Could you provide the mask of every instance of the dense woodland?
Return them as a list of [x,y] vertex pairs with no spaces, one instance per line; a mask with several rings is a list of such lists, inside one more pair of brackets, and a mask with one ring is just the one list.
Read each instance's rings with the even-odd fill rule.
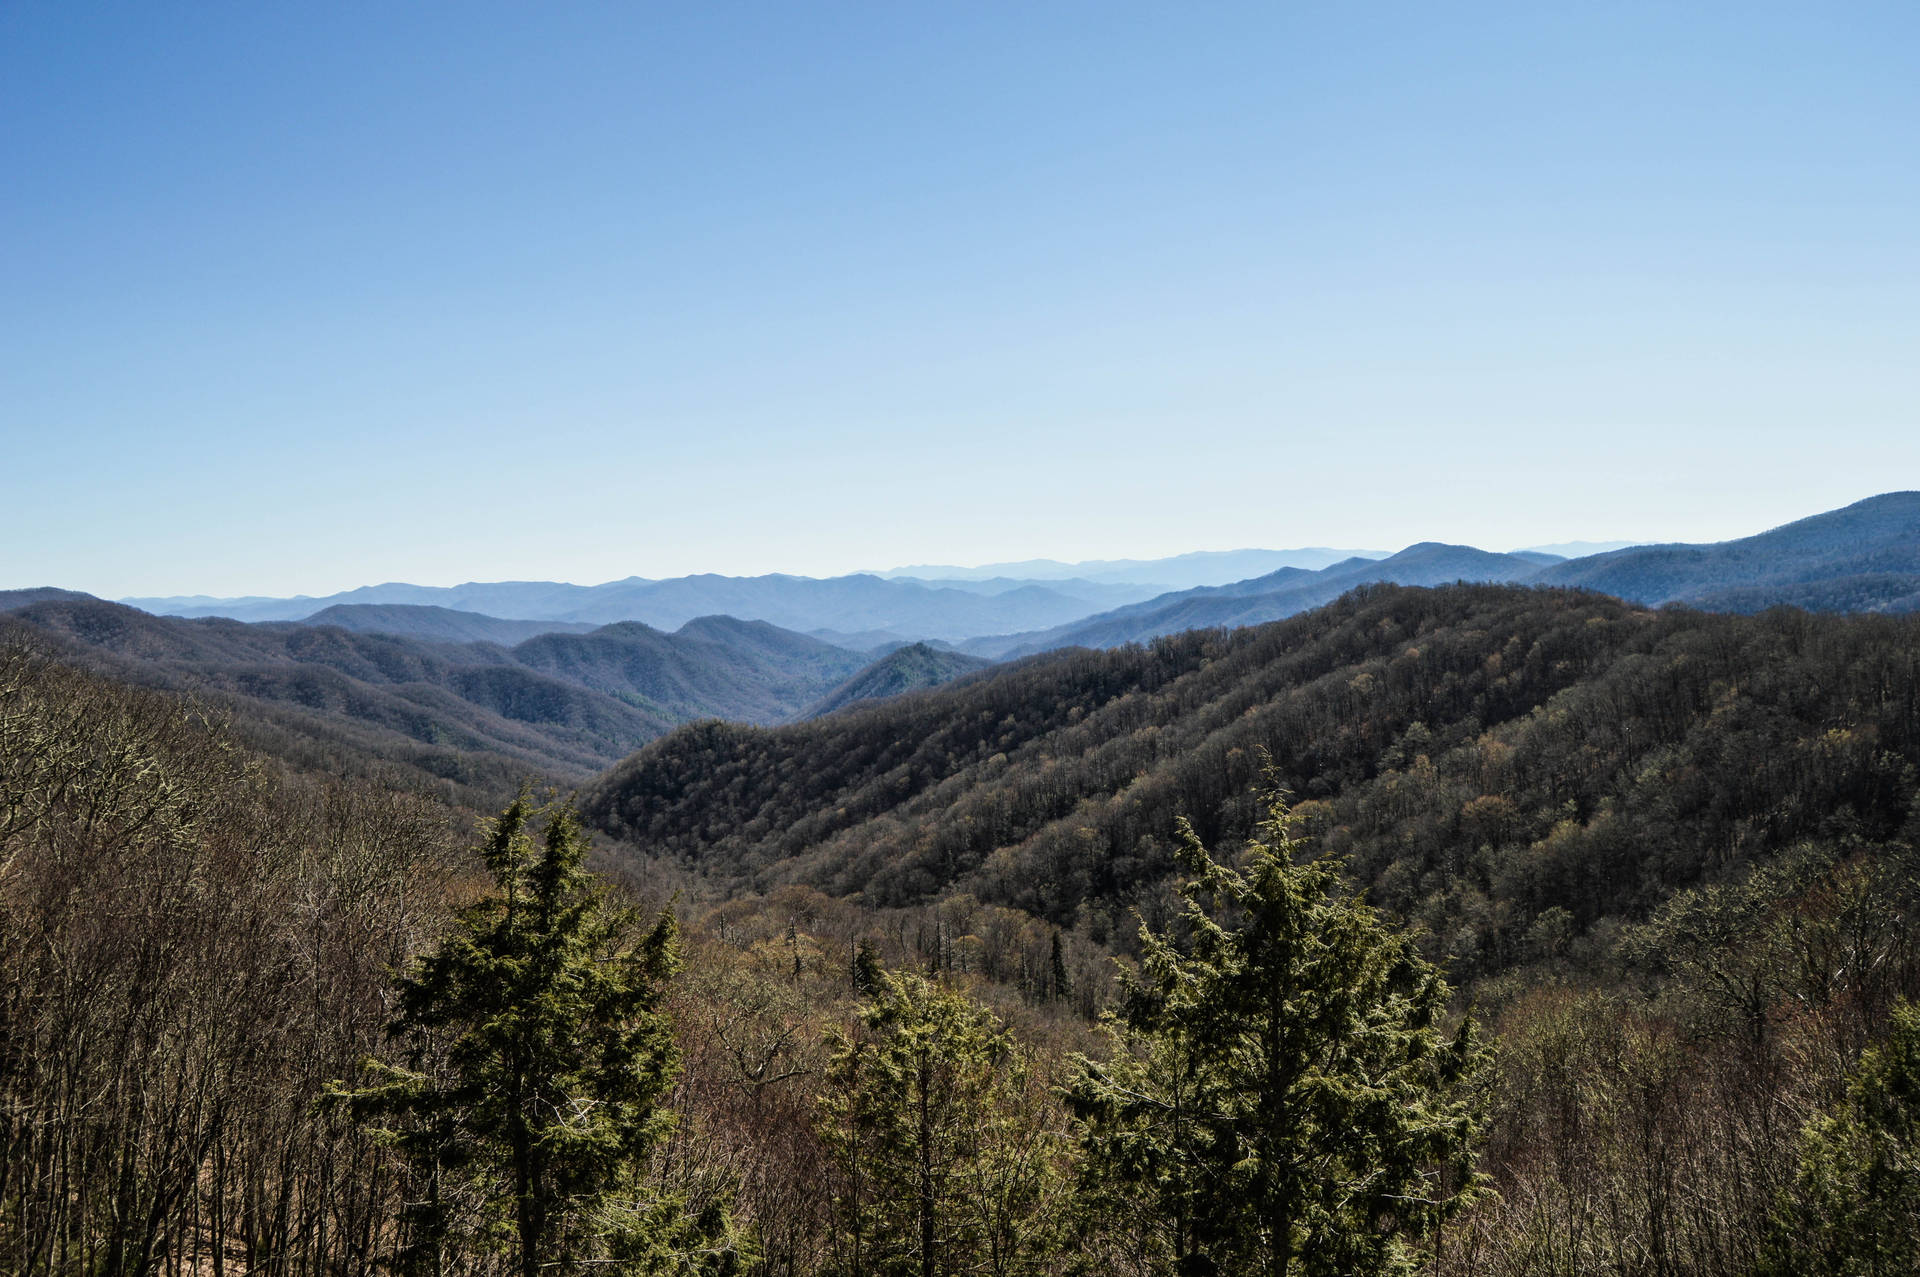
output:
[[314,771],[402,773],[452,800],[484,806],[528,775],[576,784],[680,723],[713,715],[754,722],[780,722],[841,691],[873,658],[761,622],[699,617],[670,635],[633,622],[522,637],[510,647],[482,638],[455,638],[471,626],[508,635],[518,623],[418,607],[401,619],[398,633],[372,630],[396,609],[374,609],[346,626],[164,617],[69,592],[29,591],[0,594],[0,630],[125,683],[188,692],[227,711],[237,731],[260,748]]
[[1368,587],[1308,616],[1254,629],[1192,632],[1142,647],[1044,656],[951,686],[772,731],[718,721],[682,730],[640,751],[586,794],[586,813],[610,833],[753,889],[794,880],[882,905],[920,904],[957,889],[1108,941],[1128,914],[1164,898],[1176,817],[1187,816],[1208,842],[1241,839],[1252,829],[1262,759],[1269,757],[1316,833],[1349,857],[1375,901],[1421,927],[1459,975],[1494,974],[1514,964],[1543,912],[1561,910],[1573,940],[1643,916],[1675,889],[1737,874],[1810,840],[1837,850],[1911,838],[1920,735],[1920,621],[1778,612],[1752,618],[1634,608],[1603,596],[1533,589]]
[[24,1273],[656,1271],[787,1274],[1341,1272],[1713,1274],[1912,1272],[1919,1261],[1920,949],[1909,925],[1920,889],[1920,621],[1641,609],[1599,595],[1502,587],[1372,588],[1292,621],[1099,652],[1060,652],[785,728],[697,723],[647,747],[581,796],[597,851],[564,812],[477,784],[454,796],[368,758],[349,781],[318,775],[308,754],[173,692],[139,689],[17,646],[0,663],[0,1266]]

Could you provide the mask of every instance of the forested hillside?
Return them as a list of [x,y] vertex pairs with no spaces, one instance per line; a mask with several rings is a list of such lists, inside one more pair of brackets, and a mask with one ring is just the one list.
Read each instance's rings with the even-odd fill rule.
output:
[[[1314,842],[1448,970],[1495,1032],[1496,1063],[1483,1096],[1492,1126],[1480,1166],[1496,1189],[1456,1230],[1437,1271],[1476,1273],[1763,1275],[1908,1271],[1920,1258],[1919,1181],[1883,1167],[1911,1156],[1916,1106],[1888,1089],[1920,1085],[1920,1026],[1898,1008],[1920,992],[1920,947],[1908,923],[1920,900],[1920,619],[1772,612],[1752,617],[1641,609],[1603,596],[1557,590],[1458,586],[1436,590],[1368,586],[1315,613],[1248,630],[1183,634],[1140,647],[1043,655],[957,685],[778,729],[701,723],[648,746],[588,792],[589,815],[616,836],[717,877],[743,899],[790,900],[804,885],[895,916],[920,908],[932,923],[893,933],[921,963],[1049,997],[1068,987],[1082,1010],[1104,999],[1084,953],[1115,950],[1161,972],[1169,958],[1134,923],[1181,926],[1172,892],[1185,817],[1208,845],[1232,851],[1257,835],[1266,760]],[[1035,962],[1030,936],[1051,926],[1065,964]]]
[[38,603],[57,600],[84,601],[93,597],[82,592],[49,587],[0,590],[0,612],[8,612],[31,606]]
[[[1849,1272],[1848,1255],[1920,1256],[1919,1184],[1876,1176],[1873,1150],[1910,1148],[1906,1091],[1920,1059],[1920,937],[1915,805],[1920,642],[1913,619],[1650,613],[1594,594],[1486,587],[1370,587],[1293,621],[1130,648],[1050,654],[778,729],[700,722],[648,746],[592,790],[586,811],[622,838],[597,855],[612,893],[580,874],[583,849],[563,806],[546,810],[541,844],[524,801],[491,827],[364,754],[350,782],[251,752],[203,701],[124,685],[14,648],[0,666],[0,1266],[25,1274],[226,1270],[521,1272],[514,1255],[585,1256],[634,1271],[812,1277],[874,1270],[1159,1276],[1272,1267],[1276,1221],[1299,1221],[1286,1271],[1726,1277]],[[1296,799],[1291,812],[1261,795],[1263,752]],[[581,658],[581,676],[622,678],[619,660]],[[1275,1142],[1275,1105],[1301,1117]],[[519,1122],[543,1151],[514,1153]],[[745,635],[777,652],[794,636]]]
[[780,721],[812,704],[868,662],[868,657],[764,624],[705,617],[669,635],[632,622],[580,634],[547,632],[509,647],[291,623],[251,624],[229,620],[161,617],[83,596],[38,602],[5,614],[11,629],[120,679],[215,697],[254,744],[302,764],[353,768],[370,755],[469,790],[469,800],[490,802],[527,775],[577,781],[681,722],[714,715],[764,722]]
[[799,716],[805,718],[828,714],[859,702],[893,697],[906,692],[934,687],[988,667],[990,663],[983,659],[918,643],[897,648],[859,672]]
[[1573,940],[1645,915],[1677,888],[1736,875],[1809,839],[1847,848],[1912,836],[1920,749],[1920,621],[1775,613],[1754,617],[1646,611],[1598,595],[1500,587],[1366,588],[1312,615],[1243,631],[1186,633],[1144,647],[1038,656],[984,678],[785,728],[700,723],[655,742],[603,778],[585,797],[587,815],[612,834],[747,886],[796,881],[894,906],[960,890],[1104,937],[1124,928],[1125,909],[1157,898],[1181,815],[1211,842],[1245,839],[1254,813],[1250,798],[1266,755],[1319,836],[1348,855],[1376,901],[1430,930],[1432,947],[1467,973],[1496,971],[1521,955],[1543,914],[1564,915]]

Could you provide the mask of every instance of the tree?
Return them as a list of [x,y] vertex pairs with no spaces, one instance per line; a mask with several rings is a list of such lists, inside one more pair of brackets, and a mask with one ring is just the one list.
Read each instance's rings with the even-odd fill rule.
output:
[[1804,1131],[1797,1190],[1779,1218],[1774,1272],[1824,1277],[1888,1277],[1920,1271],[1920,1006],[1905,1002],[1893,1010],[1889,1035],[1879,1046],[1866,1050],[1848,1082],[1845,1097],[1831,1112],[1810,1122]]
[[1064,959],[1062,943],[1059,931],[1055,930],[1051,935],[1049,963],[1049,983],[1048,994],[1051,999],[1066,999],[1072,996],[1072,983],[1067,971]]
[[1092,1211],[1134,1229],[1136,1266],[1179,1273],[1370,1274],[1410,1271],[1420,1242],[1476,1194],[1471,1154],[1481,1122],[1464,1085],[1485,1059],[1467,1020],[1449,1037],[1440,1027],[1450,994],[1438,971],[1360,899],[1342,894],[1339,864],[1326,856],[1302,862],[1294,817],[1276,792],[1241,871],[1216,862],[1183,822],[1179,862],[1193,877],[1182,889],[1185,944],[1142,927],[1142,972],[1123,981],[1123,1013],[1109,1025],[1117,1048],[1104,1063],[1080,1055],[1065,1092],[1083,1144],[1082,1190]]
[[878,991],[861,1012],[861,1032],[841,1037],[827,1070],[821,1133],[835,1164],[840,1270],[852,1277],[945,1277],[949,1274],[984,1273],[1004,1277],[1038,1271],[1052,1250],[1057,1148],[1030,1060],[994,1016],[965,995],[920,976],[881,972]]
[[572,1272],[587,1260],[611,1256],[632,1271],[657,1267],[666,1250],[696,1250],[724,1221],[688,1221],[672,1200],[645,1191],[644,1162],[671,1124],[664,1102],[678,1065],[661,1000],[664,984],[676,967],[675,920],[666,911],[641,935],[637,919],[582,867],[585,842],[571,809],[552,811],[540,845],[526,832],[532,806],[524,793],[495,823],[483,853],[495,890],[461,913],[452,934],[403,978],[391,1033],[402,1045],[403,1064],[372,1062],[369,1086],[337,1093],[358,1116],[380,1125],[407,1165],[415,1186],[401,1217],[401,1269],[437,1273],[488,1254],[505,1254],[522,1277]]
[[855,990],[864,996],[871,997],[880,991],[883,968],[877,951],[871,942],[863,939],[859,941],[851,963],[851,981]]

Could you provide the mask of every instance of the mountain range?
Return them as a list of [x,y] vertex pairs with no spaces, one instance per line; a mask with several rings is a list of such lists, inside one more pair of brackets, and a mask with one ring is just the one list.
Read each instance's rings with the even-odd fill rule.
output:
[[1649,545],[1573,560],[1544,569],[1537,578],[1541,584],[1574,585],[1649,604],[1682,603],[1707,610],[1751,612],[1782,604],[1811,610],[1908,612],[1920,607],[1920,492],[1895,492],[1790,523],[1757,535],[1721,543]]
[[923,565],[875,573],[885,577],[943,581],[955,584],[967,581],[1001,579],[1081,582],[1155,586],[1156,592],[1227,583],[1289,567],[1319,569],[1353,557],[1382,558],[1386,552],[1306,547],[1288,550],[1243,549],[1228,551],[1198,551],[1154,560],[1092,560],[1070,563],[1045,558],[970,567]]
[[1530,579],[1558,560],[1536,553],[1497,554],[1467,547],[1422,542],[1381,560],[1350,558],[1317,571],[1288,567],[1247,581],[1177,592],[1044,631],[972,640],[962,650],[999,658],[1069,646],[1110,647],[1188,630],[1251,625],[1279,619],[1325,604],[1362,584],[1436,585],[1457,582],[1515,582]]
[[507,619],[432,605],[404,604],[334,604],[298,620],[305,626],[333,626],[357,633],[374,633],[457,642],[484,642],[511,645],[544,633],[585,633],[597,628],[593,623],[515,619]]
[[819,579],[781,574],[747,577],[704,574],[664,580],[628,579],[592,586],[550,582],[469,583],[448,588],[394,583],[364,587],[321,598],[129,598],[121,601],[151,613],[191,617],[222,616],[245,621],[298,621],[343,606],[430,606],[506,619],[593,625],[635,620],[660,629],[675,629],[698,616],[723,615],[766,621],[786,629],[886,635],[882,641],[949,640],[1056,625],[1096,611],[1162,593],[1159,587],[1077,581],[1046,582],[1004,579],[952,583],[858,575]]
[[984,664],[976,659],[912,648],[879,659],[762,622],[719,616],[695,618],[670,633],[629,621],[576,633],[548,631],[506,643],[520,623],[432,608],[335,609],[351,625],[165,617],[67,591],[33,590],[0,595],[6,634],[127,682],[193,693],[233,718],[255,745],[305,766],[326,766],[329,758],[376,758],[415,775],[493,791],[529,775],[576,782],[684,722],[706,718],[772,723],[941,680]]
[[[1836,613],[1920,611],[1920,493],[1898,491],[1722,544],[1635,546],[1566,560],[1541,550],[1500,553],[1427,541],[1378,559],[1354,554],[1316,567],[1296,562],[1245,579],[1135,597],[1148,586],[1073,578],[1047,583],[994,574],[969,581],[864,575],[836,578],[702,576],[586,587],[547,582],[367,587],[328,599],[143,600],[189,612],[235,612],[243,617],[162,615],[53,586],[0,592],[11,629],[135,683],[194,690],[257,728],[272,750],[304,759],[342,748],[446,781],[491,785],[527,773],[577,781],[683,724],[710,717],[767,725],[799,720],[977,675],[988,664],[1066,647],[1113,648],[1186,632],[1246,628],[1320,608],[1363,586],[1492,583],[1592,590],[1636,603],[1747,613],[1783,604]],[[674,619],[670,626],[631,618],[631,612]]]
[[[1158,560],[1028,561],[976,567],[924,566],[837,577],[696,575],[660,581],[635,577],[591,587],[553,582],[493,582],[435,588],[390,582],[319,598],[133,598],[122,602],[159,614],[313,623],[461,641],[517,642],[536,632],[576,632],[623,620],[671,631],[700,616],[723,615],[767,622],[842,647],[877,653],[917,641],[995,659],[1067,645],[1109,646],[1202,627],[1258,624],[1322,605],[1354,586],[1374,582],[1420,585],[1467,581],[1585,587],[1649,605],[1675,602],[1715,610],[1754,611],[1781,604],[1831,611],[1903,611],[1920,607],[1920,492],[1893,492],[1742,539],[1710,544],[1631,545],[1568,558],[1552,551],[1594,548],[1580,541],[1504,553],[1426,541],[1389,555],[1318,548],[1200,552]],[[491,622],[452,620],[448,611],[493,618]]]
[[1746,538],[1717,543],[1636,546],[1569,560],[1538,550],[1496,554],[1465,546],[1426,542],[1378,560],[1354,558],[1314,571],[1288,567],[1250,580],[1171,593],[1046,630],[971,640],[961,650],[998,658],[1069,646],[1109,647],[1199,628],[1246,626],[1276,620],[1318,607],[1361,584],[1439,585],[1458,581],[1580,587],[1648,605],[1677,603],[1714,611],[1753,612],[1784,604],[1819,611],[1920,611],[1920,491],[1881,495]]

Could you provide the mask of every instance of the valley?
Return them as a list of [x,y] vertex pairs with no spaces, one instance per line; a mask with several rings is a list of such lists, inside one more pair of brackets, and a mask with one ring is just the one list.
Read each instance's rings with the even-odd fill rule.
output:
[[[53,587],[0,594],[1,959],[14,975],[0,1078],[13,1109],[117,1150],[175,1111],[188,1143],[142,1157],[127,1190],[83,1157],[84,1201],[152,1194],[144,1245],[193,1248],[194,1211],[246,1211],[247,1183],[278,1182],[375,1237],[413,1165],[314,1107],[314,1095],[386,1096],[358,1070],[406,1036],[379,1013],[390,979],[484,917],[513,918],[511,875],[573,856],[570,918],[623,902],[605,925],[649,954],[647,1032],[674,1043],[654,1111],[675,1123],[660,1200],[688,1203],[658,1254],[725,1256],[714,1272],[825,1274],[891,1190],[849,1179],[848,1143],[887,1129],[905,1102],[852,1063],[943,1023],[956,1119],[985,1134],[938,1155],[1008,1199],[1021,1273],[1128,1264],[1157,1199],[1085,1170],[1115,1155],[1107,1123],[1159,1076],[1144,1061],[1178,1046],[1141,994],[1234,913],[1198,909],[1194,874],[1328,875],[1346,934],[1400,953],[1394,1007],[1431,1006],[1396,1031],[1477,1090],[1427,1078],[1462,1160],[1442,1169],[1456,1223],[1428,1252],[1445,1271],[1518,1277],[1551,1253],[1558,1271],[1640,1273],[1646,1230],[1665,1230],[1674,1274],[1759,1274],[1816,1235],[1803,1130],[1839,1112],[1920,983],[1920,945],[1904,922],[1920,904],[1920,621],[1905,591],[1920,560],[1920,497],[1895,493],[1738,542],[1615,550],[1576,560],[1436,544],[1157,594],[1044,630],[914,642],[915,611],[835,613],[859,649],[758,619],[698,615],[667,631],[640,621],[490,615],[426,601],[330,602],[289,620],[163,615]],[[117,1238],[119,1225],[85,1224],[40,1186],[59,1150],[21,1127],[7,1147],[19,1244],[46,1227]],[[344,1254],[319,1217],[243,1217],[233,1246]],[[138,1039],[149,1006],[127,940],[158,944],[166,1033]],[[85,1086],[127,1058],[145,1071],[124,1105],[89,1117]],[[70,1017],[41,974],[58,970],[108,992]],[[220,998],[273,1009],[245,1020],[197,1018]],[[535,612],[526,588],[456,596]],[[191,1086],[206,1096],[179,1110],[149,1104]],[[975,1208],[958,1197],[922,1208],[957,1220]],[[1134,1271],[1169,1272],[1153,1242]],[[67,1059],[64,1081],[28,1063]],[[1685,1184],[1649,1197],[1649,1175]]]

